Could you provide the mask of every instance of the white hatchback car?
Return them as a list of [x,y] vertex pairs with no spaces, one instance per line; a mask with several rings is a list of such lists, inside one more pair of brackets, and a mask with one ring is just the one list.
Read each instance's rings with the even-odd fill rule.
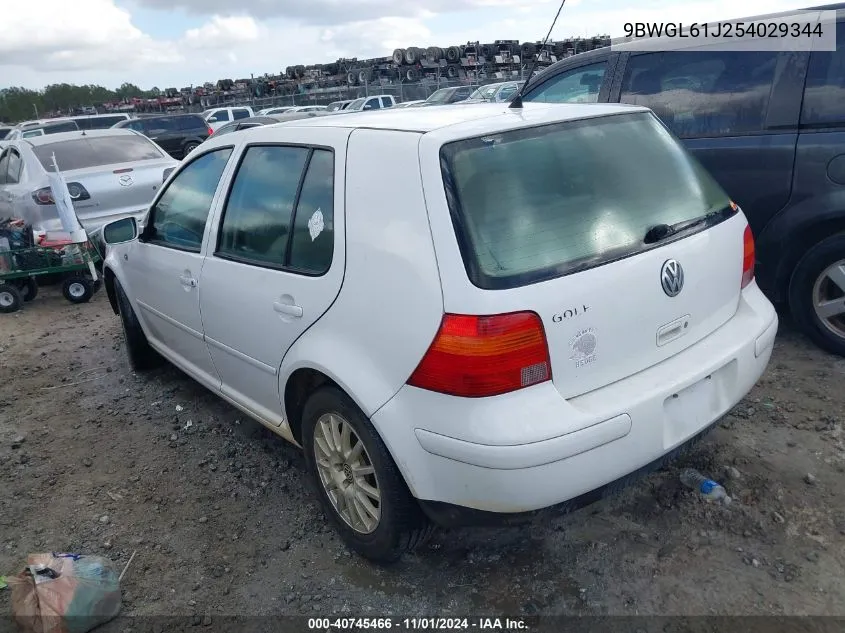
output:
[[389,111],[302,120],[209,140],[170,175],[141,226],[129,218],[106,227],[105,281],[112,307],[121,317],[130,361],[139,369],[152,366],[161,355],[234,405],[303,449],[322,502],[351,547],[373,560],[390,560],[424,540],[432,524],[453,525],[529,517],[541,509],[580,504],[631,474],[663,462],[708,429],[752,388],[769,362],[778,325],[775,311],[754,281],[754,244],[744,214],[647,108],[619,105],[530,105],[518,110],[494,104]]

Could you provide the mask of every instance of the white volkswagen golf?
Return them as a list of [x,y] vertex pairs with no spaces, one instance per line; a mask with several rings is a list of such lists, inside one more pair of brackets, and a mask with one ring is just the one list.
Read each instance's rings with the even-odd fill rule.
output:
[[708,429],[752,388],[769,361],[778,325],[775,311],[754,282],[754,243],[744,214],[647,108],[614,105],[529,105],[520,109],[488,104],[355,114],[260,127],[207,142],[170,175],[141,224],[130,218],[107,225],[105,279],[111,305],[122,320],[129,360],[140,371],[165,358],[252,417],[303,449],[322,502],[350,546],[372,560],[389,561],[424,541],[431,527],[534,517],[539,509],[576,506],[671,457]]

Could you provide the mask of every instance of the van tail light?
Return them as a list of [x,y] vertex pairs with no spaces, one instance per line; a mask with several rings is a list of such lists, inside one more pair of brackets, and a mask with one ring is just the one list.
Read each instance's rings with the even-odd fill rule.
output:
[[535,312],[517,312],[487,316],[445,314],[434,340],[419,365],[408,380],[408,385],[446,394],[465,397],[481,397],[499,395],[551,380],[551,365],[545,333],[540,317]]
[[747,225],[744,232],[743,241],[743,266],[741,288],[748,286],[754,278],[755,268],[755,248],[753,235],[750,226]]
[[[50,187],[45,187],[32,192],[32,197],[36,204],[41,205],[54,205],[55,201]],[[69,182],[67,185],[72,201],[76,202],[90,199],[90,195],[84,187],[84,186],[76,182]]]

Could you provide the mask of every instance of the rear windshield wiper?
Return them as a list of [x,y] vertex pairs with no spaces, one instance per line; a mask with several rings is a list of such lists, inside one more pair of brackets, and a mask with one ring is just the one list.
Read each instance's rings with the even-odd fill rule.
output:
[[681,232],[704,225],[711,225],[717,220],[723,218],[727,212],[733,212],[732,206],[727,206],[722,209],[708,213],[695,219],[679,222],[671,225],[663,223],[652,226],[648,229],[643,239],[645,244],[653,244],[669,238]]

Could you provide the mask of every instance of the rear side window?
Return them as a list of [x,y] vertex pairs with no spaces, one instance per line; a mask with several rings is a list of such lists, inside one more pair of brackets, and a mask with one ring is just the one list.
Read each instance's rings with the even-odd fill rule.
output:
[[244,109],[233,109],[232,114],[233,112],[233,119],[238,120],[250,117],[249,111]]
[[187,116],[176,118],[177,124],[177,128],[183,130],[203,130],[208,129],[204,122],[199,116]]
[[710,212],[731,210],[729,198],[716,182],[651,113],[632,113],[522,129],[485,137],[459,141],[445,145],[440,153],[447,197],[468,275],[474,284],[485,289],[510,288],[553,278],[620,259],[649,248],[643,241],[648,229],[656,224],[672,224],[702,217]]
[[255,146],[248,149],[235,177],[224,212],[216,254],[246,263],[316,275],[326,272],[331,265],[333,249],[334,155],[330,150],[283,146]]
[[238,169],[227,202],[221,226],[217,254],[244,261],[278,267],[283,266],[289,237],[292,216],[302,172],[308,158],[309,149],[301,147],[273,146],[256,146],[248,149]]
[[121,135],[110,136],[92,136],[38,145],[32,148],[35,155],[47,171],[53,171],[51,156],[54,152],[61,171],[90,168],[119,163],[161,159],[165,156],[146,138],[135,135]]
[[841,21],[837,24],[837,51],[816,51],[811,54],[806,82],[801,119],[801,125],[824,125],[845,123],[845,65],[845,22]]
[[18,153],[10,149],[8,157],[8,166],[6,178],[6,184],[15,184],[20,182],[20,177],[22,169],[22,161]]
[[288,263],[291,268],[311,274],[323,274],[329,270],[333,256],[334,157],[332,152],[327,150],[314,150],[302,187],[299,199],[296,207],[290,253]]
[[9,134],[11,132],[11,128],[0,128],[0,140],[4,140]]
[[382,97],[381,99],[383,107],[388,108],[392,106],[392,102],[390,98],[388,97]]
[[[525,101],[533,101],[547,103],[597,103],[601,85],[604,79],[607,63],[603,62],[580,67],[567,71],[563,71],[534,89],[526,96]],[[494,91],[494,87],[489,94],[483,93],[484,98],[491,98]]]
[[162,117],[160,118],[151,119],[147,121],[147,128],[151,134],[179,133],[180,127],[178,120],[173,117]]
[[773,51],[670,51],[632,56],[624,74],[621,102],[649,107],[681,138],[725,136],[761,131],[764,127],[779,52]]

